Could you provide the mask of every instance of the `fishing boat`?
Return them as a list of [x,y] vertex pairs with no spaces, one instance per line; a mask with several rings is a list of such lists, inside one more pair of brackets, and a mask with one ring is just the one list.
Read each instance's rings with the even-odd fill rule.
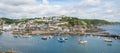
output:
[[87,43],[89,41],[85,40],[80,40],[79,38],[78,43]]
[[104,39],[105,42],[112,42],[112,40],[108,39]]

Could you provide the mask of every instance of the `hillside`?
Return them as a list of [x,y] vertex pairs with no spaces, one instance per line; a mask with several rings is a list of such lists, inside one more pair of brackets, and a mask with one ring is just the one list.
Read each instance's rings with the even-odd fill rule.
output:
[[113,23],[111,22],[109,22],[105,20],[92,19],[91,19],[80,19],[87,23],[95,25],[109,25]]
[[11,24],[15,23],[16,24],[21,23],[25,23],[29,21],[30,20],[32,19],[12,19],[6,18],[2,17],[4,18],[0,18],[0,20],[4,21],[4,24]]
[[[114,24],[116,23],[105,21],[107,20],[103,20],[93,19],[80,19],[76,17],[72,17],[64,16],[66,17],[61,17],[63,18],[59,21],[64,22],[68,22],[69,24],[69,26],[80,25],[87,25],[88,28],[90,28],[97,25],[105,25]],[[14,19],[4,18],[0,18],[0,20],[3,20],[5,24],[11,24],[15,23],[16,24],[21,23],[25,23],[29,21],[30,20],[34,20],[36,18],[23,19]]]
[[60,20],[62,21],[66,21],[70,23],[69,24],[72,26],[77,25],[85,25],[89,28],[91,28],[97,25],[108,25],[115,24],[113,22],[109,22],[105,20],[92,19],[80,19],[76,17],[64,17]]

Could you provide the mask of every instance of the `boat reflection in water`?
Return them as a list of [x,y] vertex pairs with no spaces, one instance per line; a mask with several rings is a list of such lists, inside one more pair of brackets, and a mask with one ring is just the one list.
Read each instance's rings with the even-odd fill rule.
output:
[[14,38],[32,38],[32,36],[30,35],[13,35]]
[[106,45],[108,46],[112,46],[112,44],[110,43],[108,44]]

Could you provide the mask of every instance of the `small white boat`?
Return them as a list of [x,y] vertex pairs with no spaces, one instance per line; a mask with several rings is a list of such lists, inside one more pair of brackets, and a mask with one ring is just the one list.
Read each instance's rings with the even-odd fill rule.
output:
[[68,40],[68,37],[64,37],[65,40]]
[[21,38],[30,38],[33,37],[27,34],[25,35],[20,35]]
[[91,35],[90,33],[90,37],[93,37],[92,33]]
[[102,37],[99,36],[96,38],[100,39]]
[[78,42],[81,43],[87,43],[89,41],[85,40],[80,40],[79,38]]
[[104,39],[105,42],[112,42],[112,40],[108,39]]
[[49,39],[52,39],[54,37],[50,35],[49,37],[48,35]]
[[115,37],[115,41],[116,40],[119,38]]
[[61,37],[59,38],[57,39],[59,40],[65,40],[65,38]]
[[33,36],[25,35],[21,37],[25,38],[31,38]]

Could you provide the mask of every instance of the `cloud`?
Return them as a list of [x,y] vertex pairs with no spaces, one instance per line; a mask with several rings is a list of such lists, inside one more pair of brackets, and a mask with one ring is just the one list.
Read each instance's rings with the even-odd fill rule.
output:
[[82,5],[85,4],[83,5],[90,6],[96,6],[101,5],[102,1],[101,3],[101,0],[84,0],[82,1]]
[[[0,15],[1,17],[16,18],[34,17],[47,16],[62,15],[73,16],[82,18],[87,19],[85,18],[90,19],[104,19],[110,21],[116,21],[120,20],[119,18],[120,16],[120,10],[119,12],[120,7],[117,5],[115,1],[111,0],[78,0],[80,1],[76,0],[65,0],[67,1],[72,1],[70,2],[62,3],[64,0],[61,0],[61,3],[57,4],[55,2],[59,2],[55,0],[52,0],[50,3],[49,0],[42,0],[36,1],[38,0],[0,0]],[[42,2],[38,2],[40,1],[41,1]],[[74,2],[77,1],[79,2]],[[55,4],[53,4],[54,2]]]
[[36,1],[34,0],[0,0],[0,2],[5,4],[12,5],[19,5],[32,4],[36,4]]
[[43,4],[49,4],[49,1],[47,0],[42,0]]

